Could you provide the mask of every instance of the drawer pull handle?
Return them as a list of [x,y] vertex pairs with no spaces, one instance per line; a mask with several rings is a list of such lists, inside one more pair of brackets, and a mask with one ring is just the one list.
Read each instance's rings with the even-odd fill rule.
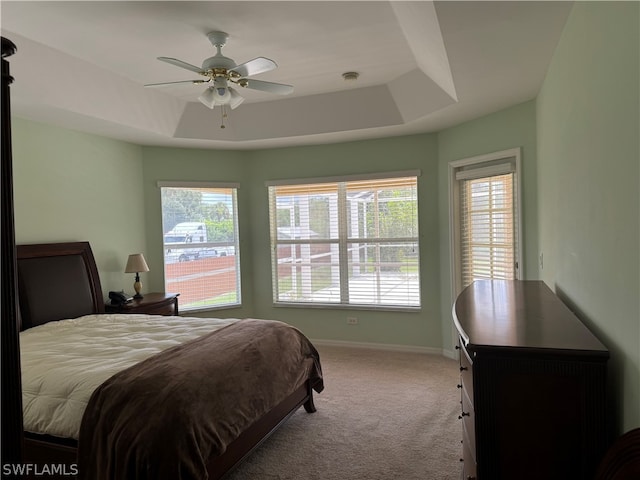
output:
[[462,388],[462,386],[463,385],[459,384],[457,386],[458,389]]
[[455,348],[457,350],[459,350],[461,347],[458,345],[456,345]]
[[468,367],[465,367],[461,366],[460,369],[461,372],[464,371],[468,370]]
[[470,416],[470,413],[464,412],[462,412],[460,416],[459,415],[458,419],[463,419],[464,416]]

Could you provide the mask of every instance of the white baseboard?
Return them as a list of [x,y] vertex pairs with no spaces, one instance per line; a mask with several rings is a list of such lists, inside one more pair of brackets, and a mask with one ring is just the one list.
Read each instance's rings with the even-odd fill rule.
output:
[[417,353],[441,355],[451,358],[456,358],[449,356],[448,352],[443,351],[443,349],[434,347],[427,347],[404,345],[361,342],[357,342],[337,340],[311,339],[313,344],[319,346],[332,346],[383,350],[413,353]]
[[444,350],[443,348],[442,353],[442,355],[448,358],[455,360],[459,360],[459,355],[458,351],[452,350]]

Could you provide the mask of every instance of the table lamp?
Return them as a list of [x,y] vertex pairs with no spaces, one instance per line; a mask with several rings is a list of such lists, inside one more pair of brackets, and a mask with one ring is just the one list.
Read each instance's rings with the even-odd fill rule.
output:
[[142,286],[139,275],[139,272],[148,272],[149,270],[148,266],[144,258],[143,254],[139,253],[129,255],[125,270],[125,273],[134,273],[136,274],[134,286],[134,289],[136,293],[134,296],[135,299],[140,299],[144,296],[140,293]]

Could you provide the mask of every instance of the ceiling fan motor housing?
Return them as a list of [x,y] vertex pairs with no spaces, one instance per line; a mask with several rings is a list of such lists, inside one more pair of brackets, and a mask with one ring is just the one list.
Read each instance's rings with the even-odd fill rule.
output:
[[217,31],[212,31],[206,35],[210,41],[217,49],[217,54],[203,61],[202,68],[204,71],[217,70],[217,72],[214,71],[215,76],[219,76],[226,75],[226,72],[222,72],[223,69],[227,71],[231,69],[237,65],[234,60],[223,55],[222,54],[221,50],[228,40],[228,33]]
[[220,46],[221,47],[225,45],[229,37],[229,36],[226,32],[216,31],[212,31],[207,34],[208,38],[212,44],[212,45],[216,47]]
[[235,62],[230,58],[218,54],[203,61],[202,68],[203,71],[218,69],[230,70],[236,66]]

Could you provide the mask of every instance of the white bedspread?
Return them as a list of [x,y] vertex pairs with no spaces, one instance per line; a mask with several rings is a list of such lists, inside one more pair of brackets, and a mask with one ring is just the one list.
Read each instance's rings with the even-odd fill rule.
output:
[[236,319],[221,319],[167,316],[104,314],[86,316],[75,319],[52,322],[21,332],[20,337],[24,422],[25,431],[77,439],[83,413],[93,391],[113,374],[165,349],[190,340],[236,321]]

